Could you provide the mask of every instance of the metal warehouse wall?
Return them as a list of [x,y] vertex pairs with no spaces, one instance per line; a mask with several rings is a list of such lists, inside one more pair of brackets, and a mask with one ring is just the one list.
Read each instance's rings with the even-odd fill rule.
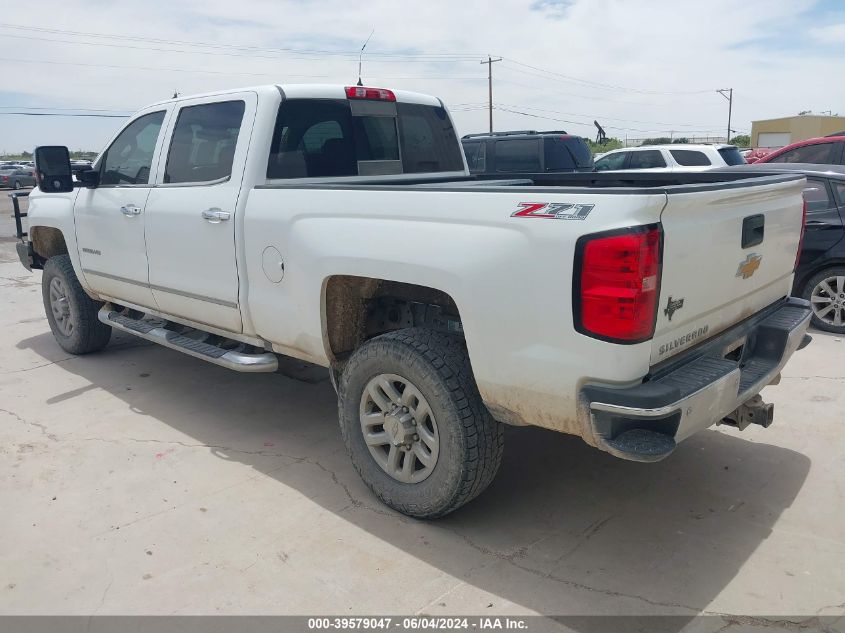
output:
[[752,121],[751,142],[752,147],[760,147],[759,138],[760,134],[789,134],[789,143],[830,134],[845,130],[845,116],[800,115],[791,117],[757,121]]

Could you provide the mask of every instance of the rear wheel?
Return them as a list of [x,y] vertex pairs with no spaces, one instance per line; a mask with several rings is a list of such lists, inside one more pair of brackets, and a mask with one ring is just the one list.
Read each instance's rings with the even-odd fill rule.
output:
[[339,415],[342,434],[353,463],[364,481],[383,502],[402,513],[421,518],[435,518],[449,513],[473,499],[489,485],[500,465],[503,448],[503,426],[492,418],[482,402],[473,378],[463,338],[418,328],[395,331],[373,339],[360,347],[345,366],[339,387]]
[[810,278],[804,288],[803,297],[811,302],[813,313],[812,322],[815,327],[827,331],[841,334],[845,332],[845,267],[833,267],[820,272]]
[[46,315],[55,339],[64,350],[72,354],[84,354],[97,351],[105,347],[110,339],[112,328],[99,321],[97,315],[102,303],[92,300],[83,290],[75,274],[69,256],[61,255],[50,258],[45,264],[42,279],[42,292]]
[[13,184],[13,189],[18,190],[22,188],[20,181],[16,180],[15,180]]

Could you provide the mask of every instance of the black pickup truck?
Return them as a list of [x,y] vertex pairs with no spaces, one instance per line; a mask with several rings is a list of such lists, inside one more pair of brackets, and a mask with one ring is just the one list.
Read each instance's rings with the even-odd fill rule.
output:
[[471,174],[483,179],[498,178],[512,174],[519,174],[538,182],[551,178],[556,174],[571,172],[593,172],[594,168],[592,154],[583,138],[560,131],[544,131],[524,130],[520,131],[485,133],[464,135],[461,140]]

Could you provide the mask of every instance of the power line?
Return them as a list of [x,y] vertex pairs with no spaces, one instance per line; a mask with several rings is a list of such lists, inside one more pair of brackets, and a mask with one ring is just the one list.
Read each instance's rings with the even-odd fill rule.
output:
[[[61,44],[106,47],[131,50],[150,51],[166,53],[178,53],[190,55],[198,55],[230,57],[252,59],[262,59],[276,61],[282,61],[286,59],[313,60],[317,55],[321,56],[332,55],[328,53],[315,53],[311,54],[302,52],[281,53],[274,55],[247,54],[230,52],[194,50],[185,50],[173,48],[166,48],[104,42],[95,42],[64,40],[47,37],[41,37],[0,33],[0,37],[23,39],[27,40],[48,42],[52,44]],[[371,61],[375,63],[426,63],[430,64],[443,63],[465,63],[471,61],[464,59],[430,59],[426,58],[414,59],[376,59]],[[352,60],[351,54],[338,53],[333,56],[340,57],[343,61]]]
[[[161,72],[200,73],[220,75],[232,75],[251,76],[278,77],[278,73],[231,72],[200,69],[188,69],[136,66],[85,63],[81,62],[64,62],[52,60],[41,60],[6,58],[0,57],[0,61],[5,61],[28,64],[41,64],[85,67],[119,69],[122,70],[141,70]],[[330,76],[326,75],[315,75],[285,74],[289,77],[312,78],[326,78]]]
[[566,112],[550,109],[546,109],[533,106],[520,105],[497,103],[498,105],[526,110],[533,110],[573,116],[582,116],[590,118],[590,123],[594,119],[629,122],[645,124],[651,124],[672,127],[676,128],[681,127],[710,127],[715,130],[719,126],[706,124],[683,124],[664,122],[640,120],[634,120],[595,114],[576,113]]
[[[589,126],[584,121],[576,121],[565,119],[535,114],[522,111],[511,108],[497,106],[496,109],[518,115],[558,122],[569,123],[575,125]],[[631,131],[643,133],[664,133],[672,131],[670,130],[648,130],[633,128],[625,128],[613,126],[604,126],[611,129],[615,129],[625,131]],[[683,132],[689,134],[696,133],[708,133],[716,130],[687,130]]]
[[[330,55],[356,59],[359,51],[348,51],[317,49],[277,48],[259,47],[255,46],[166,39],[126,35],[76,31],[19,25],[8,23],[0,23],[0,28],[79,37],[111,39],[118,39],[122,42],[128,41],[229,50],[249,51],[269,53],[281,53],[314,56],[323,56]],[[445,61],[476,61],[479,56],[465,53],[389,53],[369,52],[367,56],[386,58],[380,61],[409,61],[418,60],[430,62]],[[121,44],[109,44],[89,42],[69,42],[65,39],[65,43],[114,46],[128,48],[139,48]],[[192,52],[176,50],[163,50],[163,52]],[[10,37],[26,37],[24,36],[14,36],[5,34]],[[55,42],[54,38],[45,40]]]
[[621,91],[628,92],[651,95],[683,95],[702,94],[710,92],[712,90],[680,91],[659,91],[639,89],[582,79],[554,71],[548,70],[532,65],[517,61],[511,58],[504,58],[506,63],[510,63],[542,73],[560,78],[569,81],[600,89]]

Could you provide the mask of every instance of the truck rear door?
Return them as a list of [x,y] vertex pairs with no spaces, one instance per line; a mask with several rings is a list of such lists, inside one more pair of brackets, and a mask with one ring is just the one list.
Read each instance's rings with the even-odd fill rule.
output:
[[242,325],[239,303],[239,283],[235,246],[235,229],[242,180],[258,97],[253,91],[187,100],[177,103],[159,170],[158,181],[147,202],[146,236],[150,286],[157,305],[162,312],[239,333]]
[[790,175],[696,187],[692,190],[680,188],[676,194],[668,187],[666,205],[661,215],[663,238],[662,274],[655,333],[652,343],[652,365],[686,350],[769,306],[790,293],[803,219],[803,178]]

